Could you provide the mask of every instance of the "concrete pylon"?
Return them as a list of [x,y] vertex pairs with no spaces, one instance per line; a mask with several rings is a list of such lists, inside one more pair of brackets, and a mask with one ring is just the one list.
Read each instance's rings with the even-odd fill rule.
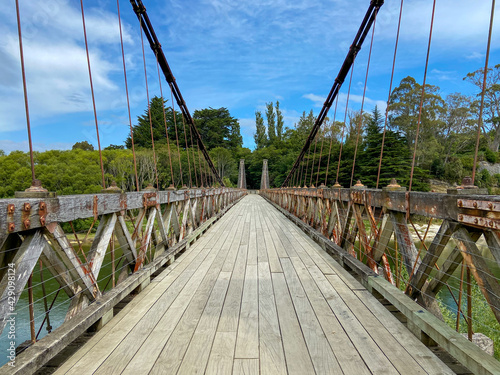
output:
[[269,183],[268,165],[268,161],[269,160],[265,159],[263,161],[263,166],[261,180],[261,184],[260,188],[261,190],[268,189],[270,188]]
[[239,172],[238,179],[238,183],[237,187],[240,189],[247,189],[246,178],[245,170],[245,166],[244,159],[240,159]]

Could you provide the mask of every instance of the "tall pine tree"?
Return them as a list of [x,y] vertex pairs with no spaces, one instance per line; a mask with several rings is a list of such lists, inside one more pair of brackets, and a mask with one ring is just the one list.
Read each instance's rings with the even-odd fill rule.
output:
[[256,149],[260,149],[266,146],[268,142],[268,140],[266,134],[266,130],[263,119],[262,114],[259,110],[255,112],[256,120],[256,132],[254,135],[255,145],[256,143]]
[[284,122],[283,116],[279,106],[280,106],[280,104],[278,100],[275,107],[277,123],[276,126],[276,135],[278,140],[281,141],[282,139],[283,134]]
[[271,103],[266,103],[266,116],[268,125],[268,129],[269,144],[273,144],[275,142],[276,136],[276,122],[273,104],[273,102],[269,102]]

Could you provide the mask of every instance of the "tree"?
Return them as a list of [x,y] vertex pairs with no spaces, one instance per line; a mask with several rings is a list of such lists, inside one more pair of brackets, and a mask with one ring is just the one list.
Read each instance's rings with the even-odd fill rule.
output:
[[[437,140],[444,128],[444,121],[446,114],[445,103],[439,94],[439,87],[431,85],[426,85],[421,114],[420,131],[418,142],[417,155],[417,164],[428,169],[434,159],[442,153],[442,146]],[[402,80],[399,86],[394,89],[391,95],[388,110],[389,110],[390,128],[398,132],[405,137],[412,152],[414,147],[422,95],[422,86],[416,82],[413,77],[408,76]]]
[[[167,144],[165,125],[167,126],[170,142],[175,142],[176,138],[175,126],[180,132],[182,129],[182,114],[176,110],[175,114],[175,118],[171,107],[166,107],[167,100],[161,98],[156,96],[151,99],[148,108],[145,109],[144,114],[137,117],[137,124],[133,126],[134,143],[135,147],[151,149],[152,145],[151,126],[153,130],[153,137],[155,144]],[[125,144],[128,149],[132,149],[132,140],[130,134],[126,139]],[[150,121],[150,113],[151,115],[151,124]]]
[[[483,116],[485,116],[485,122],[483,119],[482,130],[485,134],[491,131],[494,139],[489,138],[489,147],[493,152],[498,152],[500,144],[500,64],[496,64],[493,68],[489,68],[487,73],[486,86],[484,101],[484,109]],[[484,69],[479,69],[474,72],[468,73],[464,80],[471,82],[482,91],[484,74]],[[481,96],[481,91],[477,96],[479,100]]]
[[277,118],[276,131],[277,138],[280,142],[282,139],[284,125],[284,121],[282,113],[280,109],[280,104],[278,100],[276,103],[275,109],[276,107],[276,120]]
[[233,150],[242,147],[243,142],[240,130],[239,120],[231,116],[228,109],[224,107],[217,109],[210,108],[201,110],[196,110],[193,115],[195,123],[205,145],[209,150],[217,147],[221,147]]
[[217,147],[210,151],[210,156],[214,163],[217,169],[218,173],[221,178],[229,177],[236,169],[236,164],[231,151],[225,148],[221,147]]
[[0,149],[0,157],[3,156],[5,156],[5,154],[4,150]]
[[117,145],[111,144],[105,148],[103,149],[106,150],[122,150],[126,147],[123,145]]
[[472,99],[459,93],[454,93],[446,96],[446,117],[442,135],[442,141],[447,154],[442,164],[447,164],[451,155],[463,152],[474,147],[474,142],[475,122],[472,117]]
[[254,138],[257,150],[258,149],[260,149],[264,147],[268,144],[268,138],[267,140],[266,130],[263,119],[262,114],[259,110],[255,112],[256,120],[256,133],[254,134]]
[[273,144],[275,142],[276,138],[276,122],[273,104],[273,102],[269,102],[271,103],[266,103],[266,116],[268,125],[267,130],[268,130],[269,144]]
[[72,147],[72,150],[79,149],[86,151],[94,151],[94,146],[88,142],[86,141],[81,141],[83,142],[79,142],[75,143]]

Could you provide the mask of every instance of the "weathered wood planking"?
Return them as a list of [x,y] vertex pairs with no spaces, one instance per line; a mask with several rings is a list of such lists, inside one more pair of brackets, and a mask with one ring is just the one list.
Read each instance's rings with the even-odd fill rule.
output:
[[[337,245],[305,223],[299,218],[288,212],[279,205],[283,202],[280,191],[263,193],[276,208],[311,237],[318,244],[340,263],[336,264],[330,257],[325,257],[348,286],[357,293],[355,281],[342,267],[356,274],[365,287],[382,295],[407,318],[414,334],[426,342],[425,338],[431,338],[474,373],[483,374],[500,374],[500,363],[468,341],[420,306],[378,275]],[[456,245],[433,279],[429,280],[417,275],[415,285],[420,284],[426,293],[436,293],[460,264],[463,257],[473,270],[483,292],[493,305],[497,304],[496,297],[498,293],[490,291],[498,289],[498,282],[492,276],[486,265],[481,263],[482,259],[475,243],[483,232],[493,253],[498,249],[498,235],[495,231],[476,229],[470,232],[460,225],[456,225],[457,218],[450,226]],[[426,273],[434,266],[435,257],[442,249],[446,240],[445,236],[451,234],[446,223],[442,229],[443,235],[438,234],[423,265],[416,257],[416,253],[406,221],[401,210],[391,207],[385,222],[392,221],[392,228],[386,230],[384,242],[388,240],[394,231],[403,245],[406,266],[410,274],[414,265],[419,275]],[[414,358],[427,373],[447,373],[435,367],[436,363],[424,364],[420,361],[427,356],[417,351]],[[413,343],[402,338],[394,327],[387,328],[393,334],[397,341]],[[474,196],[473,198],[496,202],[499,196]],[[472,206],[476,203],[480,208],[486,203],[471,201],[463,203]],[[457,204],[463,197],[452,196]],[[338,202],[351,201],[348,195]],[[330,280],[335,281],[334,275],[326,275]],[[370,360],[365,362],[373,366],[374,362]],[[343,192],[339,192],[335,198],[339,198]],[[365,199],[369,196],[363,192],[362,195]],[[318,285],[325,285],[322,280]],[[316,282],[322,278],[315,277]],[[431,216],[436,211],[430,211]],[[378,371],[384,371],[382,366]],[[301,201],[302,196],[296,200]],[[394,194],[388,191],[388,195]],[[385,321],[381,317],[380,322]]]

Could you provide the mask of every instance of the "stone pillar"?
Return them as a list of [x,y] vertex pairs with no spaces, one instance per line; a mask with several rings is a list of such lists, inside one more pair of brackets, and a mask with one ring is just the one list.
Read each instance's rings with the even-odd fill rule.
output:
[[244,159],[240,159],[239,170],[238,181],[238,185],[236,186],[240,189],[247,189],[246,178],[245,170],[245,166]]
[[270,188],[269,183],[268,165],[268,161],[269,160],[265,159],[263,161],[263,166],[261,179],[261,183],[260,190],[268,189]]

